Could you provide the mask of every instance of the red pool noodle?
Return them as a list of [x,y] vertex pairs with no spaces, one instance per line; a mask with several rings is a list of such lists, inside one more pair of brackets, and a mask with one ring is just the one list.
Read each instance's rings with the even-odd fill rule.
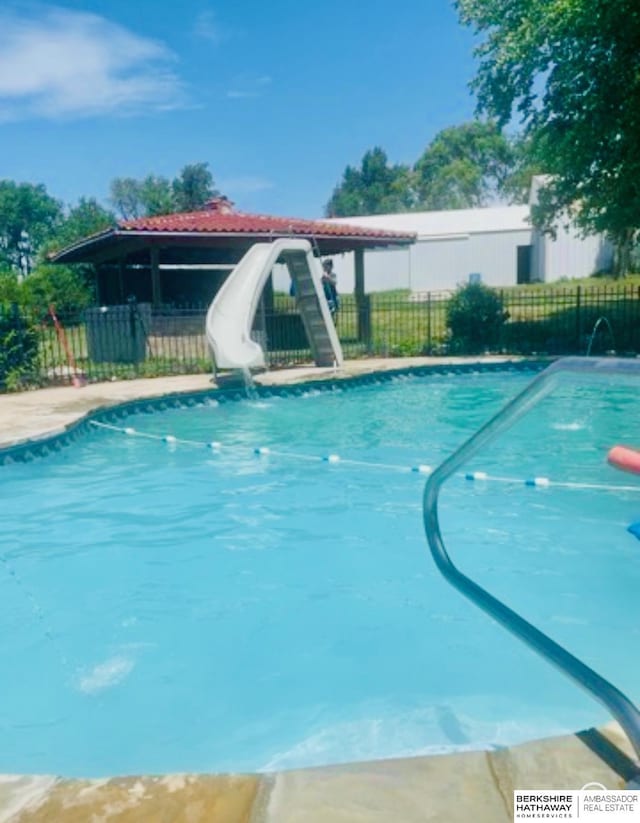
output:
[[640,451],[629,447],[617,445],[611,448],[607,456],[608,462],[615,467],[624,471],[636,474],[640,474]]

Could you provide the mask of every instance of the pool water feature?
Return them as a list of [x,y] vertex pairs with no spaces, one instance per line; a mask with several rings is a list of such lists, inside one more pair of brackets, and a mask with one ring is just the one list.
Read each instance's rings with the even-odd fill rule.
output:
[[[264,396],[232,403],[210,399],[204,406],[136,414],[93,431],[69,448],[44,459],[0,468],[3,508],[0,657],[4,674],[0,710],[0,770],[93,776],[145,772],[270,769],[507,744],[605,721],[605,712],[449,588],[432,565],[422,531],[421,500],[424,478],[411,467],[437,464],[524,386],[530,374],[402,376],[380,385],[300,391],[296,396]],[[625,529],[640,513],[640,496],[632,481],[605,464],[606,451],[615,442],[636,442],[633,386],[568,387],[549,398],[472,468],[502,480],[467,481],[462,475],[443,492],[442,531],[460,566],[637,699],[639,664],[629,653],[635,638],[633,615],[640,574],[639,543]],[[526,486],[525,479],[538,476],[595,488]]]

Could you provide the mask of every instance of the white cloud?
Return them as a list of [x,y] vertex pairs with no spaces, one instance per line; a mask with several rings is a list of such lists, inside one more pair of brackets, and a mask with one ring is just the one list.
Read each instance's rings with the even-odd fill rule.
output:
[[193,31],[195,35],[207,40],[216,45],[217,45],[223,40],[223,33],[221,28],[217,22],[214,13],[209,10],[205,10],[198,15],[195,22]]
[[165,110],[183,105],[184,99],[181,83],[173,69],[176,58],[164,44],[137,35],[117,24],[97,15],[54,7],[37,7],[39,15],[21,16],[17,13],[0,11],[0,118],[7,120],[31,118],[74,118],[114,113],[130,114],[144,110]]
[[261,96],[263,92],[272,82],[272,78],[267,75],[256,76],[256,75],[243,74],[234,79],[232,87],[227,91],[226,96],[231,99],[236,99],[253,98]]
[[229,99],[241,99],[257,97],[258,95],[257,91],[252,90],[229,89],[226,95]]

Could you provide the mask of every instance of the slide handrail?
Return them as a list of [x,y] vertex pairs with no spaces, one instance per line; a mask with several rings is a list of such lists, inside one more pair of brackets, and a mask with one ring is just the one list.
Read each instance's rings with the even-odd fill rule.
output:
[[640,760],[640,712],[633,702],[610,682],[518,614],[458,569],[452,561],[445,547],[440,530],[438,516],[438,494],[444,482],[484,446],[496,438],[544,397],[552,391],[566,372],[607,375],[616,374],[640,376],[640,361],[611,358],[582,358],[575,357],[558,360],[533,379],[530,384],[435,470],[426,483],[423,500],[424,527],[431,552],[436,565],[447,581],[471,601],[546,660],[554,665],[606,707],[623,728]]

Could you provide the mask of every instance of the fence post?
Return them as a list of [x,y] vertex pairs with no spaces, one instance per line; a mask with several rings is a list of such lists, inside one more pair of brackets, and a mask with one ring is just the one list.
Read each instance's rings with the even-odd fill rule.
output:
[[633,324],[633,328],[635,333],[633,336],[633,343],[634,349],[636,354],[640,353],[640,347],[638,339],[638,333],[640,329],[640,286],[638,286],[637,291],[637,298],[635,316],[636,314],[636,319]]
[[367,353],[371,353],[372,338],[371,331],[371,294],[364,294],[360,297],[361,301],[358,307],[358,339],[365,344]]
[[581,347],[581,289],[580,285],[577,286],[576,301],[576,352],[580,353]]
[[139,376],[139,367],[138,369],[139,360],[137,352],[137,299],[134,295],[130,295],[127,300],[129,311],[129,330],[131,342],[132,358],[135,376]]
[[427,294],[427,330],[426,353],[430,355],[432,354],[433,347],[432,344],[432,320],[431,313],[432,309],[431,302],[431,293],[430,290]]

